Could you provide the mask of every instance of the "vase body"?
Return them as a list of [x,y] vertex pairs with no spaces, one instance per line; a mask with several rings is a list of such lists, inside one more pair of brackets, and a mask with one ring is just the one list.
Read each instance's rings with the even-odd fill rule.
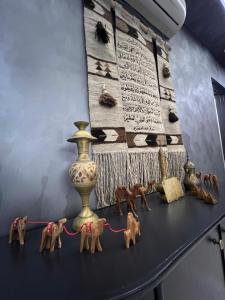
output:
[[89,155],[89,145],[91,141],[96,139],[89,134],[85,129],[89,123],[80,121],[75,123],[79,130],[68,140],[69,142],[76,143],[78,148],[78,158],[71,166],[69,172],[73,185],[79,193],[81,197],[82,203],[82,209],[78,216],[74,220],[73,224],[73,228],[75,231],[79,230],[84,223],[93,222],[97,220],[98,216],[90,209],[89,202],[89,197],[92,190],[96,184],[97,180],[97,167],[95,162],[91,161]]

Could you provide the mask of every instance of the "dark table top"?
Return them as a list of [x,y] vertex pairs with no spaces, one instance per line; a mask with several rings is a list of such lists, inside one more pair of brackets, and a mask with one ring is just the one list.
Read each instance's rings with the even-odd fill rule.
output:
[[[207,205],[191,196],[186,196],[182,199],[169,205],[163,202],[157,193],[152,194],[148,197],[152,210],[148,212],[140,208],[140,200],[137,199],[139,216],[141,224],[141,236],[138,240],[136,246],[126,250],[124,243],[123,233],[112,233],[106,228],[101,238],[103,249],[102,253],[91,254],[86,251],[82,254],[79,253],[79,245],[80,239],[79,235],[75,237],[62,236],[63,244],[62,249],[50,254],[46,252],[41,255],[38,251],[42,229],[28,231],[26,244],[23,248],[18,245],[9,246],[6,238],[0,238],[0,264],[1,268],[0,289],[1,300],[22,299],[28,300],[63,299],[67,300],[112,299],[123,299],[146,288],[154,288],[181,259],[196,242],[200,239],[212,228],[225,217],[225,202],[222,198],[225,192],[221,189],[219,205]],[[126,216],[120,217],[115,211],[115,206],[97,211],[99,217],[105,217],[113,228],[126,227]],[[70,230],[70,222],[66,225]],[[125,207],[123,203],[123,211]]]

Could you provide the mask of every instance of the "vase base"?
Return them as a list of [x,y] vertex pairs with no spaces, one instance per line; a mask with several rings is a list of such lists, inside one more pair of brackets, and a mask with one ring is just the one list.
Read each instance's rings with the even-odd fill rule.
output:
[[84,216],[86,217],[78,215],[74,220],[73,223],[72,228],[74,231],[78,231],[82,226],[83,224],[97,221],[98,220],[98,216],[93,212],[91,210],[91,214],[88,216]]

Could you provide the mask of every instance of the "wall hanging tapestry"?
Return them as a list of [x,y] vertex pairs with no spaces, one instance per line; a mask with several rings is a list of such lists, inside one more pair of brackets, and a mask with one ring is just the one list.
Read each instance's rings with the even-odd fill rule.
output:
[[[181,178],[183,174],[183,165],[185,161],[185,150],[182,142],[178,118],[176,114],[175,97],[171,79],[168,58],[167,44],[136,16],[132,14],[122,5],[117,3],[114,11],[111,10],[111,1],[97,0],[93,1],[84,1],[84,22],[87,58],[90,119],[92,135],[96,137],[97,141],[93,146],[93,158],[97,164],[99,171],[99,176],[96,188],[98,207],[114,204],[114,192],[117,186],[122,185],[128,186],[137,183],[147,184],[150,180],[160,181],[160,173],[158,159],[159,146],[164,147],[168,153],[168,158],[171,175]],[[156,55],[159,62],[159,67],[157,75]],[[169,116],[174,122],[169,121]],[[157,55],[154,54],[157,48]]]

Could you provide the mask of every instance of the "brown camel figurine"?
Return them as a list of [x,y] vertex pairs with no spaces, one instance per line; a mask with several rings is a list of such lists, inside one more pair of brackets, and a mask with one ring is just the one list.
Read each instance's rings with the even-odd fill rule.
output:
[[208,192],[204,189],[195,185],[194,187],[193,185],[193,195],[200,199],[201,200],[202,200],[207,204],[217,204],[218,202],[213,195],[209,192]]
[[217,176],[210,173],[204,176],[204,184],[209,187],[211,187],[216,191],[218,191],[219,187],[219,181]]
[[137,218],[137,215],[135,211],[136,210],[136,206],[135,201],[136,197],[139,193],[139,188],[142,186],[139,184],[137,184],[135,185],[129,189],[124,186],[118,186],[115,192],[115,197],[117,210],[120,214],[121,216],[123,215],[120,204],[121,204],[122,199],[123,200],[127,201],[128,207]]
[[19,217],[14,220],[11,224],[9,234],[9,243],[10,245],[13,241],[14,240],[19,240],[20,245],[23,246],[24,244],[26,231],[27,217],[27,216],[23,217]]
[[151,180],[153,181],[149,181],[146,187],[143,186],[139,187],[138,191],[141,196],[141,203],[143,209],[144,205],[146,209],[150,211],[151,209],[148,204],[145,196],[147,194],[154,188],[156,184],[155,180]]
[[140,230],[140,222],[136,220],[132,213],[130,211],[127,216],[127,230],[124,231],[124,236],[126,249],[130,247],[130,242],[132,241],[134,246],[136,243],[136,236],[139,235],[139,236],[141,235]]
[[212,175],[211,179],[212,185],[215,191],[218,191],[219,189],[219,181],[217,176],[216,175]]
[[84,224],[81,229],[80,231],[81,233],[80,248],[80,252],[82,253],[84,248],[86,248],[86,250],[89,250],[89,238],[91,238],[91,247],[90,249],[91,253],[95,253],[95,250],[102,251],[102,245],[101,247],[99,236],[103,233],[104,227],[105,222],[106,224],[106,220],[105,218],[101,218],[94,222]]
[[60,219],[57,223],[51,222],[49,222],[47,226],[43,229],[42,234],[40,247],[39,251],[41,252],[45,249],[49,250],[50,252],[54,252],[56,246],[58,246],[58,248],[61,248],[62,246],[60,235],[63,231],[63,227],[67,220],[66,218],[62,218],[64,219]]

